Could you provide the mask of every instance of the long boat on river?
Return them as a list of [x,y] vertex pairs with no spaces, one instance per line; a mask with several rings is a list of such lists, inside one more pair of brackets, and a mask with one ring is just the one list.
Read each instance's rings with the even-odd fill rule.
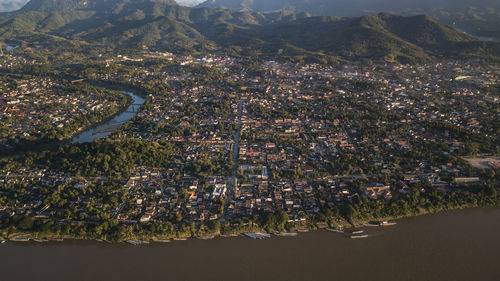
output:
[[259,239],[270,238],[270,234],[265,233],[261,233],[257,232],[255,233],[244,233],[245,236],[253,239]]
[[344,231],[343,230],[339,230],[331,228],[325,228],[325,230],[332,232],[340,233],[344,233]]
[[210,240],[215,238],[215,236],[200,236],[198,237],[197,238],[197,239],[204,240]]
[[294,232],[282,232],[275,234],[279,236],[289,237],[293,237],[298,235],[298,233]]
[[62,242],[65,240],[61,238],[50,238],[47,240],[54,242]]
[[11,238],[10,241],[15,242],[29,242],[30,240],[29,238],[25,238],[19,237],[21,238]]
[[49,240],[45,239],[33,239],[33,241],[40,243],[49,242]]
[[173,238],[174,241],[187,241],[187,238]]
[[361,234],[357,235],[351,235],[350,238],[353,239],[359,239],[366,238],[370,237],[366,234]]
[[392,226],[397,224],[396,222],[392,221],[383,221],[378,225],[383,226]]
[[169,243],[172,241],[169,239],[163,239],[153,238],[152,241],[156,243]]

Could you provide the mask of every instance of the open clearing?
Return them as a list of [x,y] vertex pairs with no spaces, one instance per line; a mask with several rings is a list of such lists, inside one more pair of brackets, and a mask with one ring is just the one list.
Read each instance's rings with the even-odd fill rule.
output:
[[492,161],[495,162],[500,162],[500,157],[494,156],[486,156],[484,157],[464,157],[464,160],[468,161],[473,167],[486,169],[491,167],[487,163]]

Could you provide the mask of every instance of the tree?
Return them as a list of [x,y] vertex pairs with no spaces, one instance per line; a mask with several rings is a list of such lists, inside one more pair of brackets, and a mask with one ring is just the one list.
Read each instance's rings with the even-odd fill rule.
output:
[[490,178],[491,179],[495,178],[495,174],[496,174],[494,170],[494,169],[491,168],[487,170],[486,173],[486,177]]
[[19,229],[24,230],[29,230],[33,228],[34,222],[33,218],[28,216],[24,216],[19,222],[18,225],[17,225]]
[[286,223],[288,222],[289,218],[288,214],[286,212],[282,211],[278,211],[276,215],[277,219],[278,228],[283,229]]

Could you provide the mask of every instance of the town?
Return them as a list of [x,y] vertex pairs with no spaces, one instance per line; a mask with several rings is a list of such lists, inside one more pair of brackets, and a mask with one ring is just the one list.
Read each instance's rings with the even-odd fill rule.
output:
[[[71,234],[68,225],[77,225],[80,232],[72,232],[72,236],[101,238],[112,227],[121,229],[120,238],[131,238],[134,227],[178,237],[206,234],[234,233],[251,229],[307,229],[321,226],[339,229],[355,221],[402,217],[421,213],[422,208],[437,210],[466,206],[494,204],[499,181],[500,127],[499,68],[476,61],[446,61],[417,65],[360,62],[334,66],[311,63],[248,60],[221,55],[183,56],[147,50],[139,57],[120,55],[113,58],[96,58],[91,64],[100,71],[74,72],[74,80],[100,81],[106,85],[118,84],[140,89],[146,101],[134,118],[116,130],[107,138],[88,144],[73,144],[20,161],[6,161],[0,174],[0,215],[11,231],[34,219],[24,229],[36,228],[60,234]],[[57,80],[47,78],[17,79],[17,87],[2,84],[2,139],[33,135],[43,139],[42,132],[65,127],[72,118],[80,118],[88,112],[109,108],[107,117],[128,102],[117,92],[93,87],[84,92],[62,87]],[[474,167],[465,156],[492,158],[485,167]],[[13,63],[9,71],[18,67]]]
[[8,151],[23,144],[30,144],[51,140],[61,140],[71,137],[91,125],[114,115],[128,103],[127,98],[116,93],[95,88],[86,88],[73,85],[61,84],[49,78],[43,78],[29,77],[18,79],[2,77],[0,87],[2,94],[0,101],[0,146],[0,151]]

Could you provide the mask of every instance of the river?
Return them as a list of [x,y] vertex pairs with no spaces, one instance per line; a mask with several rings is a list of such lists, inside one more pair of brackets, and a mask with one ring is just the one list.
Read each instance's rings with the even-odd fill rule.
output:
[[19,45],[15,44],[6,44],[6,49],[7,51],[11,51],[16,49],[20,46]]
[[120,113],[114,117],[110,120],[90,129],[79,134],[72,139],[72,143],[79,143],[92,142],[94,139],[107,137],[109,135],[117,128],[134,117],[138,110],[140,106],[144,104],[145,99],[129,91],[119,91],[128,95],[133,99],[132,103],[124,112]]
[[380,228],[366,228],[371,237],[364,239],[350,239],[340,234],[324,231],[305,233],[295,237],[275,237],[265,240],[252,240],[244,237],[215,239],[206,241],[202,240],[175,241],[169,244],[153,244],[137,246],[91,242],[62,242],[16,244],[8,242],[0,246],[0,265],[1,279],[6,281],[29,280],[99,281],[104,280],[172,280],[176,281],[191,280],[298,280],[303,281],[326,280],[373,280],[402,281],[406,280],[431,281],[496,281],[500,280],[500,209],[470,209],[400,220],[396,226]]

